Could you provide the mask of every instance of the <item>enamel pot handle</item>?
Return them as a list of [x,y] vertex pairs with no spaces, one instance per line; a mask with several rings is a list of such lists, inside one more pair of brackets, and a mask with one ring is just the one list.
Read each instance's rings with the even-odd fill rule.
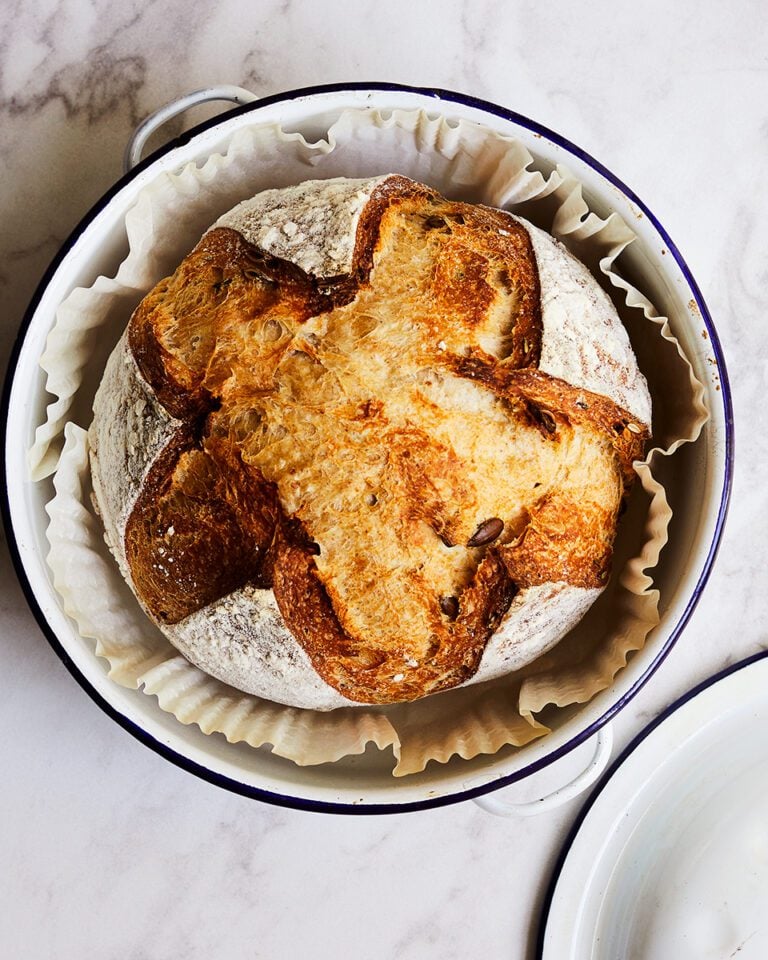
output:
[[214,101],[225,101],[240,105],[253,102],[258,99],[254,94],[242,88],[231,85],[219,85],[198,90],[173,100],[156,110],[140,123],[134,131],[126,147],[123,162],[123,170],[127,173],[140,162],[142,153],[147,140],[159,127],[172,118],[192,107],[205,102]]
[[583,792],[598,779],[609,763],[613,747],[613,729],[610,723],[600,729],[596,735],[594,753],[587,767],[569,782],[553,792],[535,800],[524,802],[516,802],[509,799],[507,795],[509,788],[475,798],[474,802],[487,812],[505,817],[531,816],[550,811],[564,804]]

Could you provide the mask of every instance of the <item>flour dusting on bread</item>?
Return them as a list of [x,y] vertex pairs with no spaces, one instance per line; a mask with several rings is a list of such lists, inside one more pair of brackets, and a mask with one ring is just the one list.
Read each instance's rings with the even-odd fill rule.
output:
[[220,218],[212,229],[225,227],[236,230],[252,245],[274,256],[289,260],[314,277],[331,277],[351,272],[357,226],[360,215],[374,190],[386,177],[356,179],[338,178],[320,182],[323,186],[318,190],[318,181],[310,181],[291,187],[265,191],[243,202]]

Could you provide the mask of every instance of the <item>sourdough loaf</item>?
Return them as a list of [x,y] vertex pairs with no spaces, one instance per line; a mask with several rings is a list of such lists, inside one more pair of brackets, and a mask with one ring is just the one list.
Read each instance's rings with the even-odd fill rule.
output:
[[145,296],[109,361],[96,398],[89,437],[95,502],[119,568],[149,616],[193,663],[236,688],[282,703],[315,709],[405,701],[513,671],[548,650],[582,617],[607,583],[617,520],[650,431],[649,393],[613,304],[589,272],[549,235],[507,212],[446,200],[429,188],[396,174],[372,179],[315,181],[259,194],[220,218],[174,272]]

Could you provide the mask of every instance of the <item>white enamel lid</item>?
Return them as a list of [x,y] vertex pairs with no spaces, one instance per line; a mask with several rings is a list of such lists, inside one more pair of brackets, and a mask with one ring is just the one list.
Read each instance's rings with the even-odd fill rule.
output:
[[768,736],[768,653],[757,654],[705,682],[668,709],[635,740],[608,773],[585,806],[565,846],[548,893],[540,931],[538,956],[544,960],[763,960],[768,956]]

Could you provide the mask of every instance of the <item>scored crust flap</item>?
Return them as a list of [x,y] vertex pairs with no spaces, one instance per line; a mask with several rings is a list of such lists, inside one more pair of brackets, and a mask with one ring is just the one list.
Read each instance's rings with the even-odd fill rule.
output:
[[[647,298],[613,271],[614,260],[635,235],[616,214],[604,220],[589,212],[577,182],[562,166],[543,176],[522,144],[469,122],[450,123],[420,111],[395,111],[386,116],[370,110],[349,110],[330,127],[326,139],[313,144],[272,124],[243,128],[231,139],[226,155],[212,155],[200,168],[191,163],[178,174],[163,174],[145,188],[126,219],[129,251],[114,280],[98,279],[91,288],[77,290],[62,304],[42,362],[54,399],[29,456],[35,478],[57,470],[48,532],[55,583],[82,635],[96,639],[96,654],[108,660],[110,676],[125,686],[141,687],[157,697],[161,708],[209,733],[219,731],[231,741],[271,745],[275,753],[301,764],[316,764],[363,752],[369,742],[395,753],[395,775],[417,773],[429,762],[493,753],[506,744],[521,746],[548,731],[535,717],[548,703],[562,707],[587,701],[610,684],[631,653],[641,648],[658,618],[658,597],[649,575],[666,540],[671,512],[662,487],[653,476],[654,463],[680,443],[695,440],[707,418],[702,389],[662,316],[658,318]],[[612,293],[649,383],[654,406],[654,441],[663,444],[649,451],[619,530],[610,585],[581,623],[552,650],[509,677],[438,694],[414,703],[374,708],[344,708],[325,713],[286,707],[235,691],[188,663],[146,617],[110,558],[88,496],[85,435],[93,394],[103,371],[104,355],[90,352],[94,341],[117,343],[127,319],[126,310],[178,264],[204,231],[235,204],[264,189],[318,178],[375,176],[394,172],[428,183],[451,198],[509,207],[566,242]],[[66,452],[58,459],[68,418]],[[645,365],[642,357],[663,359]],[[674,405],[664,400],[674,390]]]

